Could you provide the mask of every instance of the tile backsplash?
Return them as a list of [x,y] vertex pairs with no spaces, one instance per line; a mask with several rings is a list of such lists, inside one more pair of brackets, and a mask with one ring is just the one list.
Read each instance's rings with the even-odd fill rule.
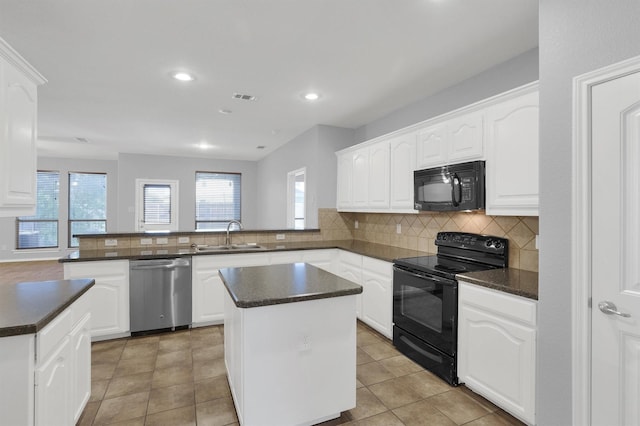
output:
[[492,235],[507,238],[509,242],[509,267],[538,272],[538,251],[535,244],[539,223],[538,217],[521,216],[488,216],[482,212],[425,212],[418,214],[354,213],[341,213],[334,209],[319,209],[319,225],[323,239],[352,239],[435,253],[437,251],[434,243],[437,232],[444,231],[456,231]]

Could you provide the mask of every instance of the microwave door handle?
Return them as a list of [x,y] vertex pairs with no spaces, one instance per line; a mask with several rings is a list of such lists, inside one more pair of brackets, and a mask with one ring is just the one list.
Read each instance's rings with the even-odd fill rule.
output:
[[[458,207],[462,199],[462,187],[461,182],[457,174],[455,173],[454,173],[451,180],[452,192],[452,204],[454,207]],[[457,197],[456,194],[456,188],[457,190]]]

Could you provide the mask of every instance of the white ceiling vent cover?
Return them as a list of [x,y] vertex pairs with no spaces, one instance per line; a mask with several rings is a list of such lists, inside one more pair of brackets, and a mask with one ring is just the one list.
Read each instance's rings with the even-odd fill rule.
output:
[[232,97],[235,99],[245,100],[250,101],[255,101],[257,98],[254,96],[245,94],[235,93],[234,93]]

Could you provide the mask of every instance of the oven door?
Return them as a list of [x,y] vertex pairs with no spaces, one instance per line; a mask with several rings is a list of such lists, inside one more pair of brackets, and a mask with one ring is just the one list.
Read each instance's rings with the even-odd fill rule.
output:
[[413,335],[443,352],[452,356],[456,354],[457,342],[457,284],[456,280],[450,280],[401,268],[394,264],[393,295],[393,318],[395,326]]

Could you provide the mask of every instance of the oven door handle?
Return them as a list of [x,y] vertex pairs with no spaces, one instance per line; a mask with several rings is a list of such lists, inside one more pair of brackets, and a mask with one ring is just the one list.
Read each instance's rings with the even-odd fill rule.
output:
[[444,280],[434,276],[416,273],[405,269],[394,266],[394,270],[400,273],[412,276],[419,279],[426,280],[438,283],[445,284],[451,281],[449,280]]

